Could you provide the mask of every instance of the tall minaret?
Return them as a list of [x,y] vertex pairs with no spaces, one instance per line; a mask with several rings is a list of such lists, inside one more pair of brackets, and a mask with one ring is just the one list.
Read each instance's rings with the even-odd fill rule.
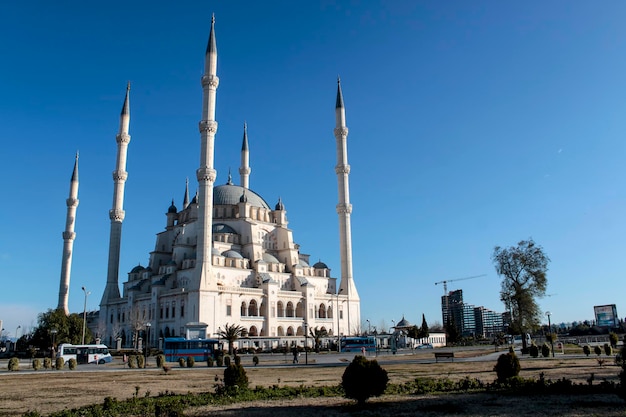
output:
[[123,207],[125,183],[128,175],[126,171],[127,149],[131,138],[129,134],[130,111],[129,104],[130,82],[127,85],[126,95],[120,117],[120,122],[119,131],[116,136],[117,146],[117,155],[116,168],[112,175],[114,183],[113,204],[112,209],[108,212],[111,222],[108,265],[107,281],[103,296],[101,301],[101,305],[105,305],[111,301],[120,298],[120,293],[118,283],[120,257],[122,224],[125,214]]
[[65,230],[62,235],[64,240],[60,282],[59,295],[58,310],[63,310],[67,316],[69,314],[68,303],[73,245],[75,237],[75,232],[74,232],[77,207],[79,203],[78,196],[78,188],[79,184],[78,171],[78,151],[75,157],[75,161],[70,183],[69,197],[66,201],[67,208],[66,223]]
[[196,268],[198,281],[196,285],[201,289],[212,283],[212,228],[213,188],[217,173],[214,167],[214,142],[218,124],[215,119],[216,101],[216,92],[219,82],[217,75],[217,53],[216,40],[214,28],[215,20],[213,15],[205,59],[204,73],[201,79],[203,94],[202,116],[199,125],[199,129],[201,138],[200,165],[196,172],[199,185],[198,204],[199,209],[198,220],[197,261]]
[[347,149],[347,143],[348,129],[346,125],[345,110],[339,77],[338,82],[335,114],[336,116],[336,126],[334,130],[336,141],[337,164],[335,168],[338,181],[338,193],[339,201],[336,207],[339,219],[340,247],[341,279],[339,292],[348,299],[348,333],[352,334],[359,329],[351,328],[351,321],[360,326],[360,309],[359,298],[353,278],[352,259],[351,227],[350,216],[353,208],[350,203],[349,184],[350,165],[348,164]]
[[183,203],[183,210],[187,208],[189,204],[189,186],[188,188],[189,181],[187,177],[186,179],[185,190],[184,194]]
[[249,177],[251,170],[249,163],[249,153],[247,131],[247,123],[244,123],[244,127],[243,140],[241,152],[241,165],[239,169],[241,186],[245,188],[249,188]]

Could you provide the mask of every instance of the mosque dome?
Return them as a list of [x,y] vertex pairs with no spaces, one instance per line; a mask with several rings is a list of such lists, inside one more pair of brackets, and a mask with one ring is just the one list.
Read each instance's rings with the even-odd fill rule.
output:
[[172,202],[169,208],[168,209],[168,214],[175,214],[177,213],[177,209],[175,205],[173,199]]
[[226,184],[214,187],[213,198],[213,205],[237,205],[240,201],[241,196],[245,193],[247,199],[247,203],[253,206],[263,208],[270,210],[270,207],[264,199],[253,191],[237,185],[229,184]]
[[302,267],[308,267],[310,266],[305,260],[301,259],[298,261],[298,265]]
[[145,268],[143,266],[139,265],[137,265],[129,272],[132,273],[137,273],[142,272]]
[[270,263],[280,263],[277,258],[272,255],[268,253],[264,253],[263,256],[263,260]]
[[320,269],[329,269],[327,265],[324,263],[320,261],[319,261],[313,265],[313,268]]
[[219,223],[218,224],[214,224],[212,229],[213,233],[222,233],[233,234],[237,234],[237,232],[230,226],[225,224]]
[[222,253],[222,256],[229,258],[231,258],[242,259],[243,257],[241,254],[234,250],[229,250]]

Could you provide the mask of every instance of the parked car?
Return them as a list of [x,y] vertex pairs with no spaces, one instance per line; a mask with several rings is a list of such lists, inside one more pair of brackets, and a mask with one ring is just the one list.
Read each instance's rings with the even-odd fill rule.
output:
[[433,349],[433,345],[429,343],[425,343],[417,346],[416,349]]

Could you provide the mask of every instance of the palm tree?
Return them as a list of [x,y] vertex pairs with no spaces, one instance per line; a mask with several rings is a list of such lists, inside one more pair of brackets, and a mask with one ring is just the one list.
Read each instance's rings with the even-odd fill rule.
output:
[[319,353],[321,345],[321,339],[328,336],[328,332],[324,329],[319,330],[317,326],[313,329],[310,329],[310,334],[313,339],[314,339],[315,345],[315,350],[318,354]]
[[229,325],[227,322],[223,330],[219,328],[218,334],[220,337],[228,341],[229,345],[229,355],[233,355],[233,345],[236,340],[240,337],[245,336],[247,330],[243,327],[235,324]]

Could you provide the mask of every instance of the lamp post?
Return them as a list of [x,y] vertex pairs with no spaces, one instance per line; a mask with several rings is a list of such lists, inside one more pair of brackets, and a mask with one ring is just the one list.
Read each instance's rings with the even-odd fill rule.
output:
[[52,342],[51,357],[53,360],[55,356],[55,342],[57,331],[56,329],[51,329]]
[[84,292],[84,305],[83,318],[82,335],[81,344],[85,345],[85,340],[86,320],[86,310],[87,298],[89,294],[90,296],[90,291],[89,293],[83,285],[82,289]]
[[368,324],[368,336],[372,335],[371,334],[371,324],[369,319],[366,319],[366,321]]
[[551,327],[551,314],[549,311],[545,313],[547,314],[549,325],[549,330],[551,346],[552,355],[553,359],[555,357],[554,353],[554,349],[553,338]]
[[145,355],[146,359],[144,362],[144,367],[146,367],[147,363],[147,359],[149,352],[150,331],[151,327],[151,323],[149,322],[147,323],[146,324],[146,332],[145,351]]
[[18,332],[18,331],[21,327],[21,325],[18,325],[16,329],[15,336],[15,343],[13,349],[15,351],[17,351]]
[[308,324],[305,320],[304,322],[304,326],[305,340],[305,349],[304,347],[305,353],[305,364],[308,364],[308,349],[307,351],[308,343]]
[[339,332],[340,323],[339,318],[340,320],[339,313],[339,294],[343,291],[342,287],[336,294],[336,304],[337,325],[338,323],[337,330],[337,351],[341,353],[340,340],[340,330]]

